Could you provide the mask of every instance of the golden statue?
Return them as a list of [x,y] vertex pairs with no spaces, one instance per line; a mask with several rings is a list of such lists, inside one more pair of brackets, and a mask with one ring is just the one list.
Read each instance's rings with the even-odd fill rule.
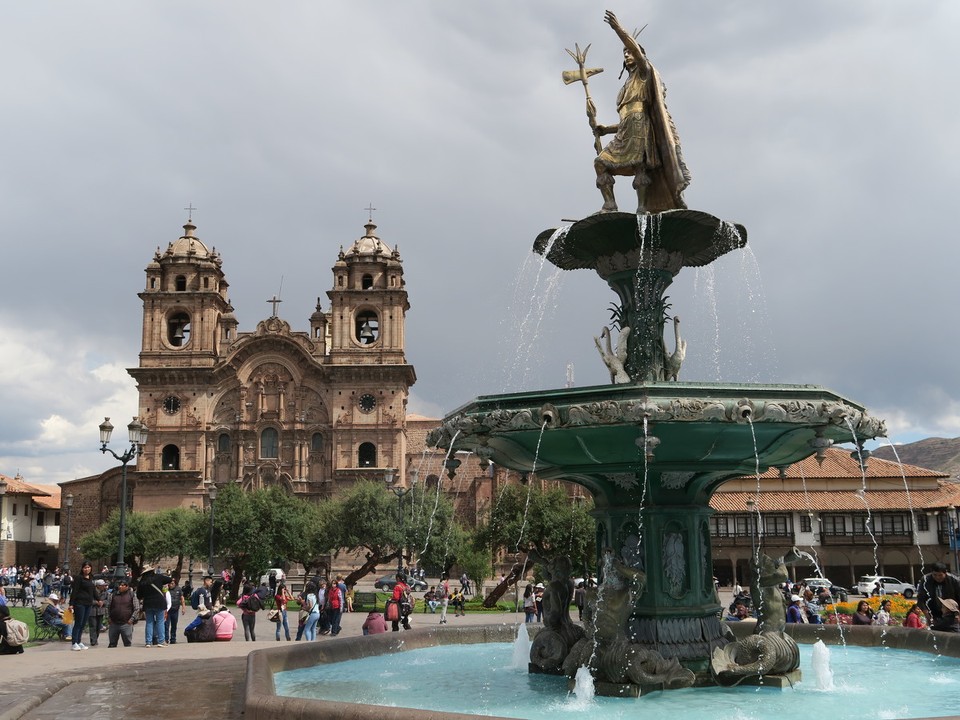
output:
[[[633,176],[633,186],[638,196],[638,213],[654,213],[686,207],[681,195],[691,178],[682,158],[678,135],[665,103],[665,90],[658,73],[635,38],[623,29],[613,12],[607,11],[604,18],[624,44],[624,70],[629,74],[617,98],[619,123],[608,126],[597,124],[594,116],[589,119],[596,137],[615,133],[615,137],[601,150],[597,141],[598,154],[594,162],[598,186],[603,198],[602,212],[612,212],[618,210],[613,189],[615,175]],[[579,80],[586,86],[586,77],[599,71],[583,69],[586,52],[579,53],[571,54],[580,64]],[[592,105],[588,94],[588,117]]]

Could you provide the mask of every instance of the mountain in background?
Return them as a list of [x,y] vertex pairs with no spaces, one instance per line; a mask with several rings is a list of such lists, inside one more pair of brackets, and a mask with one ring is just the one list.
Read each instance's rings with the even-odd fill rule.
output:
[[872,456],[886,460],[895,461],[898,455],[901,462],[947,473],[954,477],[960,475],[960,438],[947,439],[943,438],[929,438],[915,442],[896,446],[896,457],[892,448],[888,444],[872,451]]

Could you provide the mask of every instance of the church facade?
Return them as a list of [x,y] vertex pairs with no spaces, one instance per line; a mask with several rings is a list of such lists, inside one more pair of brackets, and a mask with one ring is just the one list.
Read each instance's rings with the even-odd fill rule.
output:
[[[129,370],[139,389],[138,416],[149,430],[144,452],[128,475],[129,508],[148,512],[173,507],[203,506],[209,487],[237,482],[247,489],[277,486],[304,498],[323,498],[361,478],[383,479],[391,468],[398,482],[406,483],[407,453],[406,404],[417,375],[404,355],[404,319],[409,306],[400,254],[380,240],[372,221],[365,226],[365,233],[337,255],[325,310],[319,299],[306,330],[296,330],[278,314],[279,300],[269,301],[273,311],[250,331],[241,331],[229,299],[222,258],[196,235],[196,226],[188,220],[182,235],[157,252],[145,270],[145,287],[138,295],[144,307],[139,365]],[[117,467],[99,475],[63,484],[74,496],[74,530],[77,537],[95,528],[120,504],[120,472]],[[118,422],[113,444],[122,447],[126,433]]]

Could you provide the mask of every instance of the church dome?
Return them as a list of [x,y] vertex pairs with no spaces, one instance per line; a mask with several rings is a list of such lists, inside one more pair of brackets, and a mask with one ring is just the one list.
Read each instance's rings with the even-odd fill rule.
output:
[[190,221],[184,225],[184,235],[169,244],[166,254],[175,256],[207,259],[212,257],[212,253],[199,238],[193,234],[197,227]]
[[393,251],[375,234],[376,226],[373,222],[368,222],[365,226],[366,231],[365,235],[355,241],[346,254],[347,256],[356,255],[382,255],[389,256]]

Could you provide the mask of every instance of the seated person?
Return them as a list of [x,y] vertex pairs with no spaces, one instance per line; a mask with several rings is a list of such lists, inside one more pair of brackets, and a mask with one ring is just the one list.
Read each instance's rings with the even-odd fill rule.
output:
[[386,622],[382,614],[376,611],[371,611],[368,615],[362,626],[363,636],[383,633],[387,631]]
[[61,639],[68,639],[72,637],[72,624],[66,624],[63,619],[63,612],[59,605],[60,601],[59,595],[52,591],[48,596],[41,615],[42,621],[48,625],[57,629]]
[[732,622],[742,621],[749,618],[750,618],[749,610],[743,602],[734,602],[733,611],[725,617],[725,621]]
[[956,633],[960,632],[960,607],[955,600],[948,598],[940,598],[941,612],[941,617],[936,619],[931,624],[929,629],[933,630]]
[[435,586],[431,586],[424,596],[425,606],[424,613],[428,608],[431,613],[435,613],[437,607],[441,604],[439,600],[436,599],[436,593]]
[[213,616],[213,621],[216,632],[216,641],[231,641],[237,626],[237,620],[229,611],[228,607],[222,606]]
[[7,639],[8,627],[6,621],[11,617],[9,609],[6,605],[0,605],[0,655],[13,654],[19,654],[24,652],[23,645],[12,645],[8,644]]

